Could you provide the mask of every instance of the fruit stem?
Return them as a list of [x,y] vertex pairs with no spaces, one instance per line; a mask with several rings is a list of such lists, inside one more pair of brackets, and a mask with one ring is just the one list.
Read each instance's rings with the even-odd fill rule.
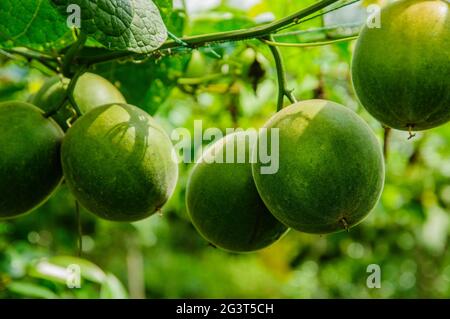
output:
[[349,232],[349,226],[345,217],[341,218],[340,222],[342,223],[346,231]]
[[[296,99],[291,90],[287,88],[287,84],[286,75],[285,69],[283,61],[279,48],[274,46],[269,45],[269,48],[272,54],[275,61],[277,74],[278,90],[277,112],[283,108],[283,103],[285,95],[289,99],[291,103],[296,103]],[[273,36],[270,36],[266,39],[273,40]],[[263,43],[266,40],[262,39]]]
[[77,253],[78,257],[81,257],[83,248],[82,233],[82,228],[81,217],[80,212],[79,203],[76,199],[75,201],[75,205],[76,219],[77,227],[78,245],[78,251]]
[[408,131],[409,135],[408,140],[409,140],[416,136],[416,135],[417,134],[412,132],[413,128],[413,125],[408,125]]
[[72,70],[73,63],[76,57],[76,56],[84,46],[85,43],[87,39],[86,35],[82,33],[80,33],[76,42],[72,45],[64,56],[62,63],[62,71],[64,75],[65,76],[69,77],[73,74],[71,70]]
[[51,117],[52,116],[58,112],[61,108],[67,104],[69,100],[67,95],[65,95],[61,101],[61,102],[56,105],[56,107],[55,107],[44,114],[44,117],[47,118]]
[[384,127],[384,138],[383,149],[383,153],[385,160],[387,160],[389,149],[390,138],[392,130],[390,127]]
[[83,66],[75,73],[75,74],[71,80],[70,80],[66,93],[66,95],[76,112],[78,116],[81,116],[82,114],[79,107],[74,99],[73,94],[76,84],[80,76],[84,74],[86,71],[87,67]]

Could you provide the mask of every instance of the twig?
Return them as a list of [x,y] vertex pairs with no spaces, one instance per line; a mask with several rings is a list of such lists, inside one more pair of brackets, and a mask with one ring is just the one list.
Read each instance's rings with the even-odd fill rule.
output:
[[354,40],[358,38],[358,36],[353,36],[349,37],[346,37],[327,41],[313,42],[297,43],[293,43],[277,42],[266,40],[261,40],[266,44],[267,44],[271,46],[288,47],[309,47],[322,46],[336,43],[349,41]]

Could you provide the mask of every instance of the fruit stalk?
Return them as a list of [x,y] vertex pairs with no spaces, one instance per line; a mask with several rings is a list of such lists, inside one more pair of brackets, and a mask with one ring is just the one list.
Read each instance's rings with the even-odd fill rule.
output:
[[[275,46],[269,45],[269,48],[274,58],[277,72],[278,86],[278,92],[277,111],[280,111],[283,107],[283,101],[285,96],[289,99],[291,103],[295,103],[296,100],[291,90],[287,88],[287,83],[285,70],[283,61],[279,49]],[[273,38],[271,35],[268,39],[272,42]]]

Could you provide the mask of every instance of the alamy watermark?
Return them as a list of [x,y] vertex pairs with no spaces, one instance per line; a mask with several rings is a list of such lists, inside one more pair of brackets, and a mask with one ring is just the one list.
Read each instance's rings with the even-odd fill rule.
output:
[[366,20],[366,24],[369,29],[376,28],[381,28],[381,8],[379,5],[375,4],[370,4],[372,5],[367,6],[366,10],[368,15]]
[[79,5],[73,4],[69,4],[66,9],[66,11],[68,14],[67,20],[66,20],[68,28],[73,28],[73,27],[77,28],[81,28],[81,9]]
[[366,281],[366,286],[371,289],[376,288],[381,288],[381,267],[377,264],[371,264],[367,266],[366,272],[369,273],[369,274]]
[[[193,132],[185,128],[176,128],[171,132],[170,137],[173,141],[176,154],[176,161],[186,163],[200,162],[213,163],[257,163],[261,163],[260,174],[276,174],[279,168],[279,128],[273,128],[269,129],[265,128],[257,129],[227,128],[224,132],[218,128],[210,127],[204,130],[202,120],[195,120]],[[215,156],[202,156],[207,148],[214,147],[208,151]],[[214,144],[224,138],[225,146]],[[205,149],[204,142],[208,144]]]

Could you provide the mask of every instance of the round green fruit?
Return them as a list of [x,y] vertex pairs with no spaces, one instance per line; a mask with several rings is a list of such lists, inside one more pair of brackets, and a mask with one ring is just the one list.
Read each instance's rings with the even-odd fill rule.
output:
[[448,1],[436,0],[427,1],[419,0],[404,0],[395,2],[381,10],[381,28],[364,27],[361,32],[354,51],[352,66],[352,76],[354,88],[361,103],[371,115],[387,126],[401,130],[423,130],[438,126],[450,120],[450,26],[449,5]]
[[[368,125],[357,115],[343,106],[329,101],[321,100],[308,100],[291,105],[274,115],[265,125],[272,155],[278,154],[278,170],[263,175],[261,168],[265,166],[257,157],[258,152],[253,153],[253,174],[257,188],[264,202],[274,216],[286,225],[300,231],[311,233],[329,233],[347,229],[361,221],[375,206],[382,191],[384,180],[384,162],[379,143]],[[260,134],[261,141],[265,134],[263,129]]]
[[42,110],[28,103],[11,101],[0,103],[0,219],[4,219],[19,216],[32,210],[47,200],[59,184],[62,178],[61,168],[59,155],[63,132],[53,120],[45,118]]
[[[102,77],[92,73],[84,73],[77,81],[73,93],[73,97],[81,112],[84,114],[96,107],[107,104],[116,103],[126,103],[125,99],[118,89],[111,83]],[[59,77],[53,77],[48,80],[33,98],[32,103],[38,106],[46,112],[50,111],[57,107],[64,97],[70,80],[65,78],[61,80]],[[59,110],[53,117],[64,130],[68,130],[67,120],[74,116],[73,111],[69,110],[73,107],[69,105]]]
[[[263,203],[255,187],[252,175],[250,160],[250,152],[252,141],[247,141],[245,131],[226,136],[209,147],[192,170],[187,186],[186,203],[189,215],[197,231],[208,241],[216,246],[229,251],[242,252],[254,251],[265,247],[273,243],[285,233],[287,228],[273,217]],[[233,149],[235,154],[245,155],[245,159],[238,162],[236,155],[232,163],[225,160],[229,149]]]
[[206,76],[208,73],[207,62],[205,58],[200,51],[196,50],[193,50],[192,53],[191,57],[185,71],[184,77],[189,78],[200,78]]
[[69,129],[63,142],[61,156],[64,175],[68,186],[75,196],[83,206],[96,215],[107,220],[118,221],[135,221],[148,217],[160,209],[170,197],[174,189],[177,179],[178,169],[174,150],[168,136],[152,117],[142,110],[134,106],[125,104],[111,104],[98,107],[85,114]]

